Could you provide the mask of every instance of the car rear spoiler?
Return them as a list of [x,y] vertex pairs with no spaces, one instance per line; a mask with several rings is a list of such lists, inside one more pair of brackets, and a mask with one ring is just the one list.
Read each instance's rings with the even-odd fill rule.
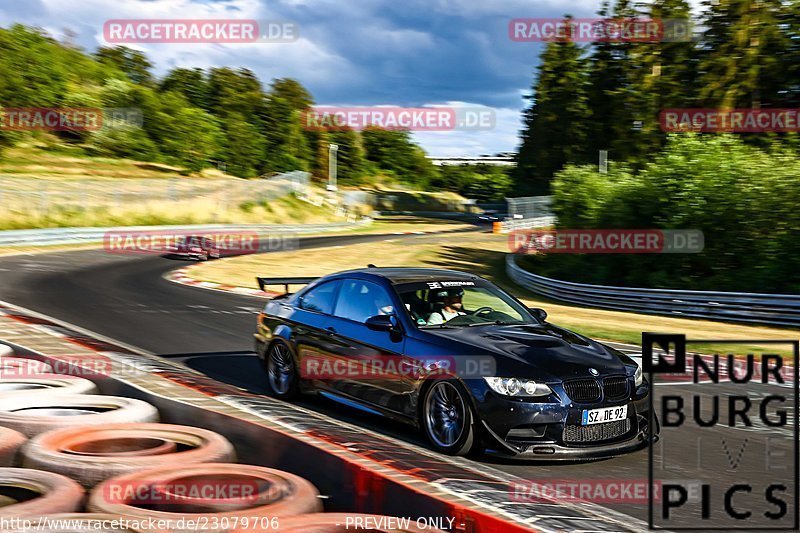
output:
[[317,280],[317,277],[297,277],[275,278],[256,277],[260,290],[266,292],[265,287],[269,285],[283,285],[285,288],[285,294],[290,294],[289,289],[289,285],[307,285]]

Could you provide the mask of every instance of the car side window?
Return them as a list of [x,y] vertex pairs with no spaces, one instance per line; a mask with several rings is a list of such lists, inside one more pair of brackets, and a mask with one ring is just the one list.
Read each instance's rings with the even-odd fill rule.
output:
[[340,291],[335,311],[336,316],[359,322],[363,322],[371,316],[392,314],[394,310],[390,296],[382,287],[374,283],[360,280],[345,280]]
[[338,280],[325,283],[312,289],[300,296],[300,308],[311,311],[327,314],[332,314],[333,312],[336,294],[340,283]]

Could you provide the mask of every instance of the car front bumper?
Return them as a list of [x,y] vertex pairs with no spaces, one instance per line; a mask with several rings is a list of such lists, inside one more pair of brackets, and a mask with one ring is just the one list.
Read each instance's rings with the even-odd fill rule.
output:
[[[589,404],[576,404],[567,399],[563,392],[555,388],[555,394],[545,402],[504,398],[492,392],[481,389],[475,396],[477,413],[483,427],[486,447],[501,454],[521,458],[547,460],[580,460],[610,457],[632,452],[647,447],[649,440],[650,423],[649,388],[645,386],[626,399],[614,402],[601,402]],[[582,410],[624,405],[628,405],[627,420],[588,426],[581,426]],[[655,418],[653,439],[658,439],[659,429],[658,422]]]

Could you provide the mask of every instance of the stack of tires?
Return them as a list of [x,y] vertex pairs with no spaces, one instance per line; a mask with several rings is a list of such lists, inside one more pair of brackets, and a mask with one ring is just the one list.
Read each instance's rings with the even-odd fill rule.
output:
[[318,490],[308,481],[290,473],[259,466],[237,464],[235,448],[224,436],[201,428],[160,423],[157,408],[139,399],[101,395],[92,381],[73,376],[54,374],[46,363],[18,357],[0,343],[0,518],[23,518],[38,531],[129,531],[122,526],[136,525],[131,531],[143,532],[246,531],[343,531],[344,515],[324,514]]

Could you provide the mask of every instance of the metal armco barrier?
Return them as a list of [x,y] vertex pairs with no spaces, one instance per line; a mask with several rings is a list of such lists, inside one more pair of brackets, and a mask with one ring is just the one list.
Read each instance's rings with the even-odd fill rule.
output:
[[618,287],[575,283],[548,278],[531,273],[518,266],[514,253],[506,256],[506,273],[515,283],[535,293],[557,300],[593,307],[676,317],[700,318],[724,321],[800,327],[800,295],[793,295],[654,289]]
[[510,233],[515,231],[532,229],[547,228],[555,225],[556,219],[554,216],[541,216],[541,217],[522,219],[518,219],[508,218],[501,222],[500,233]]

